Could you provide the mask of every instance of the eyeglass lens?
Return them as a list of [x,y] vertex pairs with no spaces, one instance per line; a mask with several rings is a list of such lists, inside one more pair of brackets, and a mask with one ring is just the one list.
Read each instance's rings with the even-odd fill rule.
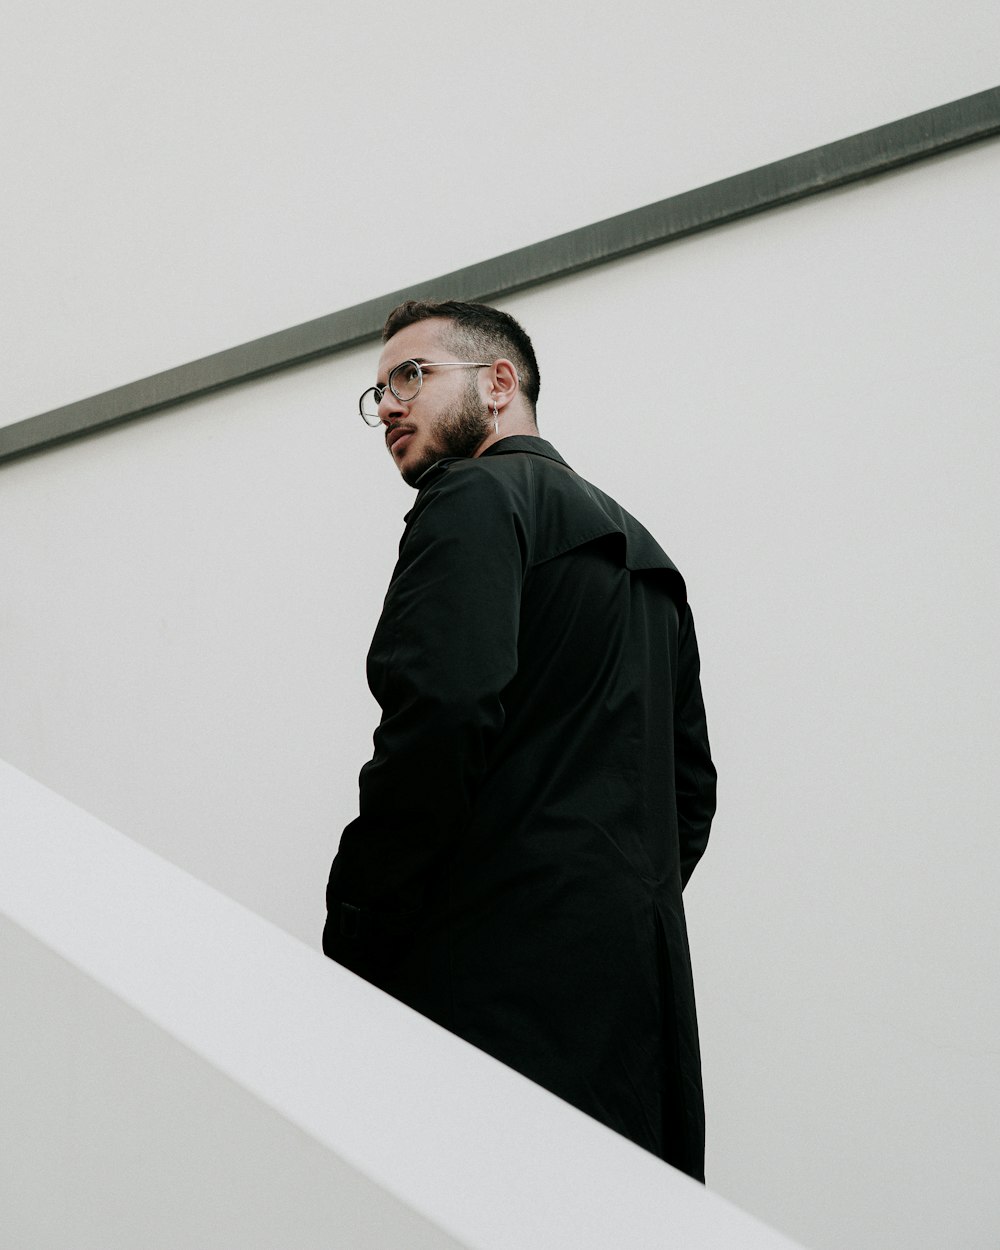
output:
[[422,373],[419,365],[413,361],[404,361],[390,372],[388,380],[389,387],[401,402],[409,402],[415,398],[421,387]]
[[409,402],[415,399],[421,388],[422,380],[422,373],[419,365],[413,361],[404,361],[390,372],[387,382],[387,388],[370,388],[362,398],[361,410],[363,416],[373,424],[379,424],[379,402],[385,389],[389,389],[402,402]]

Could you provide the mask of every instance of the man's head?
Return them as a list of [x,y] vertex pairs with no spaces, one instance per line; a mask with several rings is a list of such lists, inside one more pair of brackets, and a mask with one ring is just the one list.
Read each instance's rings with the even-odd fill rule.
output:
[[[535,411],[540,376],[530,338],[508,313],[478,303],[406,301],[391,312],[385,322],[377,385],[382,394],[377,406],[389,450],[405,481],[411,485],[437,460],[447,456],[474,457],[500,438],[512,434],[537,434]],[[403,400],[388,386],[390,372],[409,360],[421,366],[420,372],[405,370],[409,385],[402,385],[403,370],[394,377],[393,384]]]

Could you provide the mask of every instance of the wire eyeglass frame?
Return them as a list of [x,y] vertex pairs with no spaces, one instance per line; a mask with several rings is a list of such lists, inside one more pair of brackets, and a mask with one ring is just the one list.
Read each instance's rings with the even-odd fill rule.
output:
[[[440,362],[422,362],[411,358],[397,364],[390,372],[385,386],[373,386],[364,391],[359,400],[359,412],[366,425],[372,428],[377,428],[382,424],[377,409],[387,389],[402,403],[411,403],[417,398],[422,387],[424,370],[435,368],[450,368],[454,367],[475,368],[489,367],[493,362],[448,361]],[[402,370],[409,366],[416,371],[416,377],[402,394],[398,383]],[[370,403],[375,411],[366,412],[366,403]]]

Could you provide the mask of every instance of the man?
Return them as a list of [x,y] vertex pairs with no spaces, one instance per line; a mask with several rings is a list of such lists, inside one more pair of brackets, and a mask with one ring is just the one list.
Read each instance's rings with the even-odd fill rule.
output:
[[383,427],[387,448],[404,480],[418,491],[368,658],[368,682],[383,711],[371,759],[360,772],[360,816],[346,827],[329,877],[326,954],[684,1171],[703,1180],[704,1117],[693,990],[681,891],[705,847],[715,806],[715,771],[710,759],[692,619],[680,573],[647,532],[612,500],[573,472],[535,426],[538,366],[528,336],[510,315],[480,304],[407,302],[389,314],[376,384],[362,398],[362,415]]

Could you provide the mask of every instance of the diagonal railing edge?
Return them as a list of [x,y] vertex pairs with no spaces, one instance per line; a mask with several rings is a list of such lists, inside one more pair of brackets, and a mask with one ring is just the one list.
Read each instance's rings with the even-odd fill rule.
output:
[[0,428],[0,463],[55,446],[66,441],[172,407],[199,397],[376,339],[388,310],[407,298],[445,298],[490,301],[866,178],[1000,134],[1000,86],[980,92],[568,232],[224,350]]

